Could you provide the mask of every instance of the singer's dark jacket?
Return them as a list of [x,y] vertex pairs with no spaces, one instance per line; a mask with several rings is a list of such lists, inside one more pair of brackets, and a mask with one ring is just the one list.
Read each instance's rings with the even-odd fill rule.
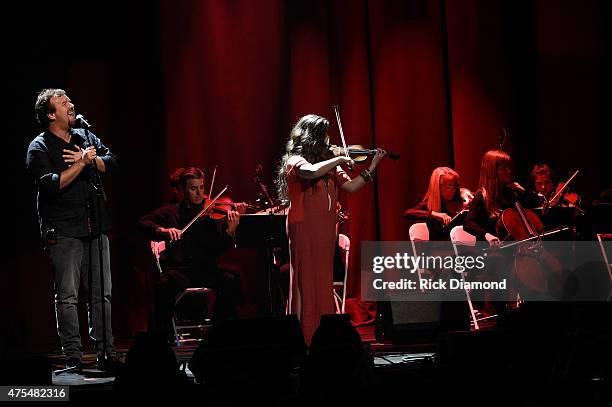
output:
[[117,169],[117,159],[98,137],[89,131],[86,133],[84,129],[71,129],[71,141],[67,143],[49,131],[45,131],[36,137],[29,145],[26,158],[26,165],[28,174],[35,184],[37,196],[37,207],[41,232],[50,228],[55,229],[57,235],[76,238],[83,238],[94,237],[100,233],[104,233],[110,230],[110,223],[103,199],[97,191],[100,191],[93,166],[86,166],[71,184],[60,190],[60,173],[70,167],[63,160],[63,149],[76,150],[75,144],[83,149],[92,144],[96,147],[97,155],[105,162],[105,173],[99,173],[102,177],[113,172]]

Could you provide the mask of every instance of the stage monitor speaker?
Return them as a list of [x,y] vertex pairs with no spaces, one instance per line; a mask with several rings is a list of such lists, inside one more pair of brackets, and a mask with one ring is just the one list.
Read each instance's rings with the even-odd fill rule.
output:
[[220,321],[212,327],[208,340],[198,347],[189,363],[189,367],[199,382],[221,383],[225,380],[249,381],[262,380],[262,378],[287,374],[302,361],[306,353],[306,347],[300,323],[295,315],[287,316],[268,316]]
[[466,302],[452,301],[426,301],[422,302],[412,301],[390,301],[388,302],[379,302],[377,306],[376,329],[376,339],[381,342],[404,343],[419,343],[435,341],[440,332],[470,330],[469,310]]
[[274,315],[272,316],[262,316],[245,318],[222,320],[215,323],[210,333],[208,344],[211,346],[230,347],[253,346],[264,346],[274,344],[288,345],[294,351],[300,353],[305,351],[305,343],[300,323],[296,315]]
[[356,329],[352,324],[349,314],[325,314],[320,316],[320,323],[312,338],[311,345],[311,352],[315,349],[320,348],[343,346],[352,346],[361,347],[362,342],[360,335]]

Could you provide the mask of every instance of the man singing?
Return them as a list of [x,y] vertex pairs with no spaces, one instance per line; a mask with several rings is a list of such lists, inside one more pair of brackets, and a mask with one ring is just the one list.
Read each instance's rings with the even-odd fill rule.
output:
[[[105,208],[103,192],[96,169],[101,174],[109,174],[116,166],[116,158],[104,144],[92,133],[83,129],[74,129],[76,122],[75,107],[65,91],[58,89],[44,89],[38,95],[35,105],[35,116],[44,131],[31,142],[27,152],[26,163],[29,176],[33,179],[37,192],[37,208],[42,238],[54,272],[54,291],[57,329],[67,366],[80,369],[83,352],[80,335],[77,309],[79,287],[82,283],[90,299],[88,303],[89,333],[95,343],[98,356],[98,367],[104,370],[112,370],[117,366],[111,326],[111,280],[109,242],[106,234],[110,228],[109,218]],[[102,262],[103,270],[103,300],[101,295],[100,266]],[[104,319],[102,302],[104,302]]]

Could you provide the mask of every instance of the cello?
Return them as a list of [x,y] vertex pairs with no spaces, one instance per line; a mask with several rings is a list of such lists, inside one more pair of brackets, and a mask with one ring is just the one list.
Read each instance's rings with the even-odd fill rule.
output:
[[503,211],[497,223],[496,228],[497,235],[505,240],[512,238],[515,242],[499,247],[503,248],[518,246],[514,254],[513,267],[513,274],[517,281],[530,293],[539,298],[547,294],[558,295],[560,290],[563,275],[561,263],[557,257],[544,247],[541,241],[543,237],[569,229],[564,227],[546,231],[542,222],[538,215],[532,210],[523,208],[514,189],[514,206]]

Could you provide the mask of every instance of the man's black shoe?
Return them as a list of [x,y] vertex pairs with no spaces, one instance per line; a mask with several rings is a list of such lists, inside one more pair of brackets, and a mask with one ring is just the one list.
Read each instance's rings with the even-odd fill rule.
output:
[[123,364],[117,357],[113,356],[105,360],[99,356],[97,359],[97,368],[102,371],[106,371],[106,372],[115,374],[119,372],[122,368]]
[[74,368],[74,371],[78,372],[82,372],[83,364],[80,358],[72,357],[74,358],[68,358],[66,362],[66,368]]

